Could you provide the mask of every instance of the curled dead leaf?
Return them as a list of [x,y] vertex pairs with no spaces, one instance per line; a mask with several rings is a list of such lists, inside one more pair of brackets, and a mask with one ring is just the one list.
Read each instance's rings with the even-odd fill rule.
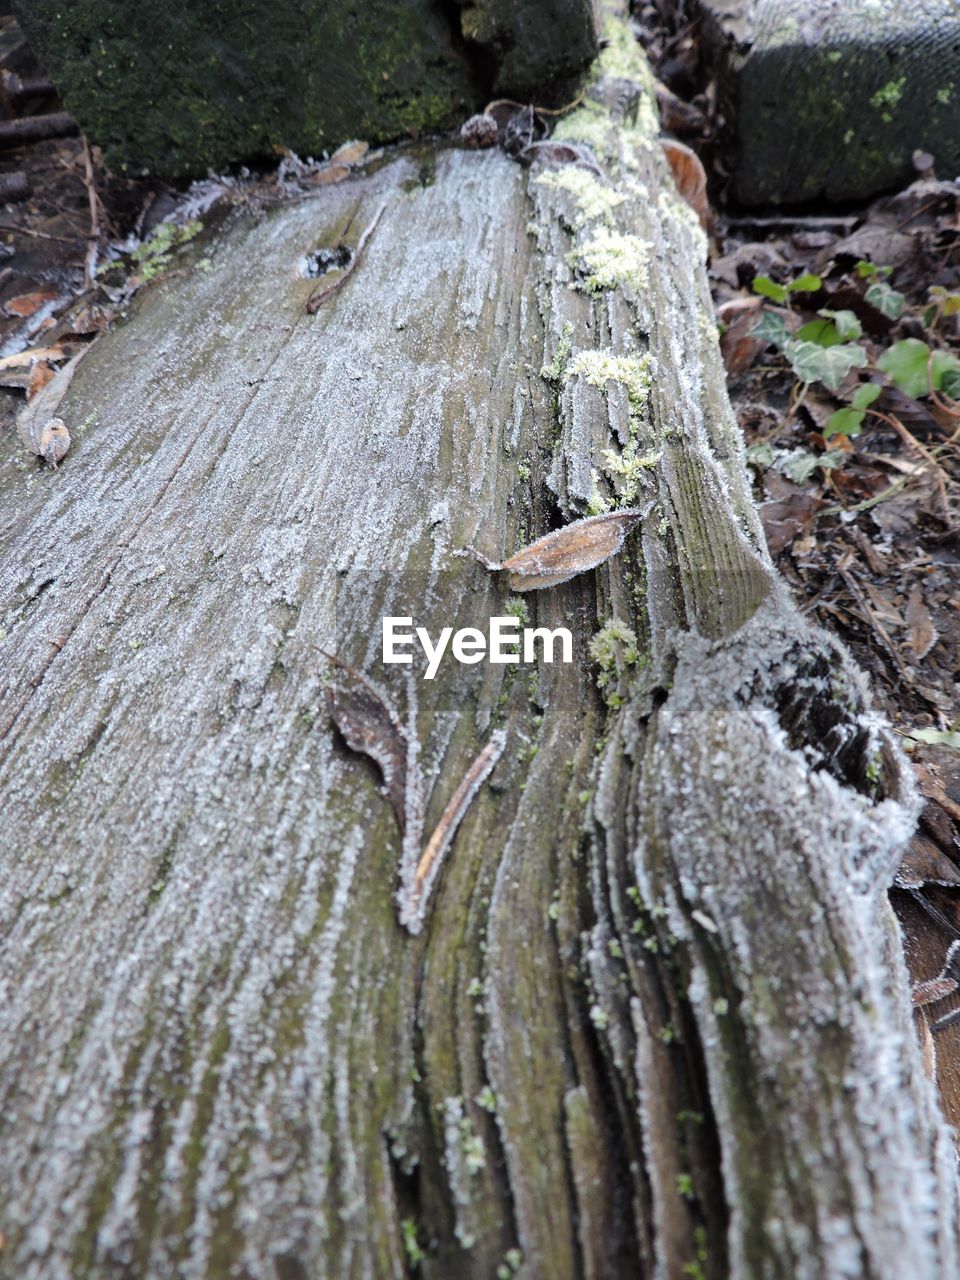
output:
[[402,835],[406,827],[405,804],[407,748],[406,736],[397,718],[384,699],[371,684],[364,682],[352,688],[327,688],[326,695],[329,710],[339,732],[350,749],[371,759],[378,767]]
[[55,469],[59,463],[69,450],[71,443],[71,437],[66,425],[61,418],[51,418],[43,428],[40,434],[39,445],[39,455]]
[[925,604],[919,586],[914,585],[909,594],[905,615],[908,628],[908,637],[911,650],[917,660],[922,660],[933,647],[939,636],[934,626],[932,618]]
[[4,304],[3,309],[7,315],[25,318],[32,316],[46,303],[54,301],[58,298],[58,291],[54,289],[44,289],[30,292],[11,298]]
[[491,562],[471,548],[467,548],[488,570],[508,572],[511,589],[519,592],[542,589],[560,584],[579,574],[594,568],[620,551],[628,531],[649,512],[652,502],[642,508],[624,509],[582,519],[544,536],[501,563]]
[[506,730],[497,729],[474,759],[445,808],[437,825],[424,847],[414,872],[412,882],[405,886],[400,905],[400,922],[415,934],[419,933],[423,922],[426,904],[444,858],[462,821],[479,791],[501,757],[506,741]]
[[381,773],[401,834],[400,884],[397,898],[399,923],[415,935],[422,930],[429,899],[444,859],[469,808],[503,753],[507,733],[502,729],[494,731],[467,770],[447,804],[433,833],[424,845],[423,840],[426,805],[426,784],[420,764],[414,704],[409,735],[386,697],[368,677],[326,650],[317,650],[352,678],[353,685],[346,689],[329,687],[325,693],[333,720],[349,749],[372,759]]
[[498,126],[497,121],[492,115],[485,113],[479,113],[472,116],[463,123],[459,132],[460,139],[464,146],[471,149],[479,149],[491,147],[496,143],[498,135]]
[[708,227],[709,210],[707,198],[707,181],[703,165],[694,151],[682,143],[669,139],[662,139],[661,145],[672,172],[678,192],[682,199],[694,209],[704,229]]
[[336,164],[331,164],[320,169],[315,173],[309,176],[305,181],[310,185],[325,185],[337,183],[347,178],[350,173],[350,168],[344,165]]
[[69,388],[78,364],[89,348],[84,348],[56,373],[23,407],[18,414],[16,424],[18,434],[28,450],[55,465],[62,459],[70,445],[69,433],[62,419],[56,416],[61,401]]
[[55,377],[55,370],[51,365],[45,362],[37,362],[31,369],[27,378],[26,387],[28,399],[33,398]]
[[5,373],[27,369],[39,361],[50,362],[58,362],[67,358],[67,352],[60,344],[46,347],[30,348],[20,352],[0,358],[0,373]]
[[43,371],[48,371],[52,378],[53,372],[52,365],[67,359],[68,353],[63,347],[56,345],[48,347],[31,348],[11,356],[0,358],[0,386],[27,389],[28,399],[39,391],[45,380]]
[[356,167],[366,156],[369,150],[369,143],[365,141],[349,141],[340,146],[330,157],[331,163],[344,166],[349,168]]

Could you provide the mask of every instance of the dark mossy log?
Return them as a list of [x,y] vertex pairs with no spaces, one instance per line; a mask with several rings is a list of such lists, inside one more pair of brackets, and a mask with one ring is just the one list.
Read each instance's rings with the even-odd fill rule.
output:
[[18,0],[14,7],[35,49],[85,133],[104,148],[106,163],[117,171],[179,177],[273,155],[279,147],[314,156],[350,138],[383,141],[455,126],[495,92],[529,97],[567,94],[594,56],[597,45],[592,0],[474,0],[470,3],[430,0],[371,0],[350,6],[337,0],[273,0],[268,4],[239,4],[231,0],[160,0],[147,6],[120,0]]
[[[157,285],[81,364],[59,412],[73,429],[74,447],[55,472],[5,440],[0,468],[0,704],[2,1267],[18,1280],[64,1277],[430,1277],[869,1277],[935,1279],[956,1273],[954,1156],[915,1045],[898,935],[885,893],[916,810],[903,764],[847,656],[801,619],[770,568],[725,390],[696,217],[676,197],[660,150],[648,75],[624,29],[612,24],[590,97],[559,129],[597,161],[526,170],[496,152],[395,153],[379,169],[224,231],[202,268]],[[533,623],[572,629],[576,662],[518,668],[445,662],[436,680],[395,681],[380,663],[380,617],[412,611],[433,632],[507,612],[505,584],[455,551],[470,542],[493,559],[604,502],[654,506],[619,558],[525,601]],[[367,761],[347,750],[325,713],[326,665],[314,646],[336,650],[386,685],[402,714],[414,709],[434,821],[496,724],[508,746],[459,830],[419,937],[398,926],[394,898],[399,841],[392,809]],[[310,317],[304,265],[319,247],[356,242],[380,215],[351,279]]]
[[812,5],[801,0],[698,0],[705,53],[718,77],[722,108],[730,129],[730,159],[735,197],[744,204],[793,203],[823,199],[842,201],[859,200],[906,183],[916,175],[910,159],[917,148],[933,155],[939,177],[952,177],[960,167],[960,9],[955,0],[840,0],[836,4]]

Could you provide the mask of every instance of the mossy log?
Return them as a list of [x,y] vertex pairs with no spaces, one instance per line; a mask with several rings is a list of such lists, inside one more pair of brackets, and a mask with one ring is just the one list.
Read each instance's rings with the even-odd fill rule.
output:
[[911,156],[916,149],[932,154],[939,176],[951,177],[960,169],[960,6],[953,0],[839,0],[834,4],[812,5],[803,0],[697,0],[704,54],[718,80],[721,109],[728,126],[728,157],[734,197],[745,205],[815,201],[857,201],[902,185],[916,176]]
[[[616,25],[588,99],[560,128],[596,161],[525,170],[499,153],[397,151],[378,169],[225,230],[198,268],[146,290],[132,316],[95,344],[60,408],[75,444],[56,472],[4,441],[0,467],[0,847],[3,1275],[12,1277],[377,1278],[853,1277],[931,1280],[956,1273],[954,1155],[914,1043],[905,973],[886,891],[916,809],[904,764],[845,653],[796,612],[765,551],[724,382],[696,218],[677,198],[658,144],[648,72]],[[379,663],[380,617],[411,608],[430,630],[505,613],[504,583],[453,551],[471,543],[497,559],[559,522],[637,496],[655,505],[620,555],[598,570],[525,597],[532,621],[572,629],[577,661],[523,668],[445,663],[435,681],[393,682]],[[417,730],[437,816],[495,722],[508,731],[507,749],[461,825],[419,937],[398,926],[394,902],[399,835],[373,770],[334,733],[322,698],[329,671],[315,646],[337,651],[381,680],[400,704],[417,693]],[[318,248],[357,238],[383,210],[351,279],[311,317],[304,264]]]

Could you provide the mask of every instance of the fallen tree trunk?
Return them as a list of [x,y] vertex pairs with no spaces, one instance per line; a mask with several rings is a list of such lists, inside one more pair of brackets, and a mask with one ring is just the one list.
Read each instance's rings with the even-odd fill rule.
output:
[[[648,77],[627,34],[613,25],[591,97],[559,127],[575,158],[525,171],[498,153],[398,152],[378,171],[232,228],[203,268],[157,288],[84,360],[61,407],[75,444],[56,473],[7,449],[0,471],[4,642],[0,648],[3,996],[0,1006],[5,1264],[26,1280],[52,1276],[467,1276],[941,1277],[956,1270],[953,1155],[914,1043],[898,934],[884,894],[916,810],[904,765],[845,654],[801,620],[772,571],[755,514],[719,358],[696,219],[674,194],[659,147]],[[435,681],[391,681],[379,664],[381,617],[411,614],[432,632],[505,613],[504,583],[451,552],[471,543],[493,560],[592,507],[656,503],[619,558],[525,601],[532,622],[571,628],[577,661],[526,668],[446,664]],[[334,734],[322,700],[328,671],[316,645],[375,675],[416,723],[434,823],[494,725],[507,729],[507,749],[463,821],[419,938],[398,927],[393,899],[399,846],[393,814],[368,765]],[[305,261],[376,224],[352,277],[310,317]]]

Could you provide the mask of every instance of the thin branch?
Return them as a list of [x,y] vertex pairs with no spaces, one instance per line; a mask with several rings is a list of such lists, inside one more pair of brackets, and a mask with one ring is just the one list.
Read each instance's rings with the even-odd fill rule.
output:
[[84,183],[87,192],[90,215],[90,229],[84,267],[85,283],[88,288],[92,287],[95,279],[100,233],[100,228],[98,208],[99,200],[96,189],[92,159],[88,141],[85,135],[82,140],[82,150],[84,166]]
[[0,222],[0,231],[7,231],[56,242],[72,246],[76,246],[84,237],[78,236],[74,239],[64,237],[23,226]]

